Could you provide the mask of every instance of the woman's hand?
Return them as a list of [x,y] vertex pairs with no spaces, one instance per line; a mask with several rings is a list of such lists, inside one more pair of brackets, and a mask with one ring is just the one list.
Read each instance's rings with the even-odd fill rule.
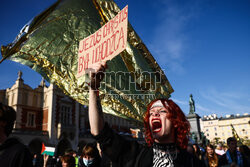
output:
[[46,167],[47,165],[48,160],[49,156],[50,155],[44,154],[43,157],[44,161],[44,165],[42,166]]
[[90,84],[90,88],[93,90],[98,90],[100,86],[100,84],[103,79],[105,75],[104,73],[106,68],[107,68],[106,61],[105,62],[101,62],[91,65],[91,66],[89,70]]

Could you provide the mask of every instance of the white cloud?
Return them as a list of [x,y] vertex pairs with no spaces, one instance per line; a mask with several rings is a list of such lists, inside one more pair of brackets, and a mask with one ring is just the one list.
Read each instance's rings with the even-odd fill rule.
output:
[[183,105],[188,105],[188,103],[189,102],[180,100],[173,98],[171,99],[178,104]]
[[[213,108],[220,108],[220,113],[225,113],[223,114],[229,113],[227,114],[232,114],[241,113],[239,114],[245,113],[249,113],[250,111],[250,106],[248,102],[247,104],[247,100],[249,97],[249,95],[244,94],[236,92],[229,92],[231,91],[226,92],[218,91],[215,89],[209,89],[205,91],[203,91],[201,92],[201,96],[205,99],[214,104]],[[243,102],[242,100],[243,98]]]
[[202,106],[203,105],[197,104],[196,107],[196,112],[200,113],[202,115],[200,116],[206,115],[215,114],[219,113],[218,109],[214,109]]
[[180,5],[175,1],[170,0],[166,1],[157,1],[162,4],[158,14],[161,21],[157,22],[158,24],[154,30],[153,34],[155,34],[153,38],[152,43],[149,47],[153,54],[161,65],[162,66],[168,65],[169,69],[177,73],[181,73],[186,72],[182,64],[185,59],[185,52],[188,47],[188,41],[191,40],[185,32],[188,23],[195,17],[197,17],[199,8],[196,1],[192,1],[192,3],[185,3],[185,5]]

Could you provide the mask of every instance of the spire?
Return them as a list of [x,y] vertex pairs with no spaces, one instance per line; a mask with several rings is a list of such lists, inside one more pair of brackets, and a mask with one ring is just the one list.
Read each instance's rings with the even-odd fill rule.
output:
[[18,71],[18,77],[15,84],[19,87],[22,87],[23,83],[22,75],[22,71]]
[[20,69],[18,72],[18,78],[16,79],[20,80],[24,80],[22,78],[22,71]]
[[21,70],[19,71],[18,71],[17,75],[18,73],[17,81],[23,81],[22,75],[23,77],[23,72]]

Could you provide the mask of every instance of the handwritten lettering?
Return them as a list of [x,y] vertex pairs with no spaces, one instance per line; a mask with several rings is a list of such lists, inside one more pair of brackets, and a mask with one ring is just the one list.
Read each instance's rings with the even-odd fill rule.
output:
[[128,6],[127,6],[119,12],[115,17],[108,22],[102,27],[94,33],[85,38],[79,42],[78,61],[78,71],[77,77],[79,77],[84,74],[86,69],[88,69],[91,65],[99,62],[103,60],[110,60],[116,56],[120,53],[126,48],[127,36],[128,11]]

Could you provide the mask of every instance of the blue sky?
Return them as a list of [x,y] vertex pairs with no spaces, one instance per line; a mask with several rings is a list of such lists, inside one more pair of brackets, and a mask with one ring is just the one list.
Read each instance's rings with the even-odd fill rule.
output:
[[[139,0],[135,1],[129,0],[116,0],[117,5],[121,8],[128,4],[129,8],[129,21],[164,71],[175,91],[172,95],[172,99],[182,108],[186,114],[189,110],[189,96],[192,92],[196,105],[196,112],[201,116],[215,113],[219,116],[223,116],[227,114],[237,114],[250,113],[250,0]],[[1,17],[0,36],[0,45],[5,45],[13,41],[20,30],[30,19],[38,14],[51,5],[55,1],[49,0],[27,0],[21,1],[15,0],[1,1],[0,12]],[[40,83],[41,77],[38,73],[25,66],[8,60],[0,64],[0,89],[5,89],[12,86],[17,78],[17,71],[22,70],[24,82],[34,88]]]

